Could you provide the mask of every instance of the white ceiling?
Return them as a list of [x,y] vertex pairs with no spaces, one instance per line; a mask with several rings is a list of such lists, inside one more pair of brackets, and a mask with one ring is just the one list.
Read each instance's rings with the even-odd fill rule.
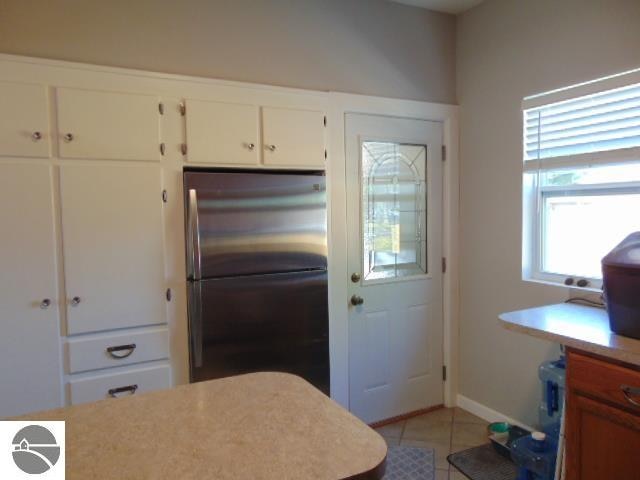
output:
[[390,0],[395,2],[441,12],[455,14],[459,14],[481,3],[484,0]]

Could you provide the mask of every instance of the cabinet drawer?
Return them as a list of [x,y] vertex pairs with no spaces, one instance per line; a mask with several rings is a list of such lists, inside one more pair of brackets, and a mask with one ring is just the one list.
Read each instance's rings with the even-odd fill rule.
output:
[[[640,371],[635,370],[577,353],[569,351],[568,358],[568,369],[567,376],[569,388],[628,408],[633,408],[640,411],[640,407],[633,404],[625,395],[623,388],[627,386],[636,389],[640,389]],[[630,399],[640,403],[640,395],[631,395]]]
[[69,373],[73,373],[104,368],[120,366],[137,363],[168,358],[169,352],[168,328],[156,328],[144,330],[134,330],[124,333],[100,335],[94,335],[67,340],[67,352],[69,363]]
[[160,364],[151,366],[139,367],[128,367],[116,369],[103,374],[86,376],[69,380],[71,405],[74,405],[111,398],[116,398],[170,387],[170,368],[168,364]]

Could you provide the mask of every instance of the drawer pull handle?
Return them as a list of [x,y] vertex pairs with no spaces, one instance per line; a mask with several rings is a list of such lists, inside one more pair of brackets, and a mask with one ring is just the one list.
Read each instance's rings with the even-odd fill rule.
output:
[[[123,359],[129,357],[133,352],[136,348],[136,343],[132,344],[108,347],[106,350],[109,355],[113,358],[118,359]],[[117,352],[125,352],[123,353],[115,353]]]
[[109,389],[108,392],[109,396],[114,398],[118,398],[118,394],[128,392],[132,395],[135,394],[136,390],[137,390],[139,385],[136,384],[132,385]]
[[620,387],[627,401],[633,405],[640,407],[640,402],[632,398],[632,396],[640,396],[640,388],[636,387],[632,387],[627,385],[621,385]]

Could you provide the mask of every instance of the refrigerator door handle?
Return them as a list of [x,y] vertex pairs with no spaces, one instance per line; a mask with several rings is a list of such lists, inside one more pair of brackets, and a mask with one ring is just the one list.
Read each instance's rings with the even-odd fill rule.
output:
[[201,280],[201,257],[200,238],[198,213],[197,194],[195,189],[189,189],[188,212],[188,223],[189,275],[195,280]]
[[202,356],[203,352],[202,297],[202,287],[201,282],[197,281],[189,282],[190,289],[189,296],[189,324],[192,359],[192,368],[200,368],[203,364]]

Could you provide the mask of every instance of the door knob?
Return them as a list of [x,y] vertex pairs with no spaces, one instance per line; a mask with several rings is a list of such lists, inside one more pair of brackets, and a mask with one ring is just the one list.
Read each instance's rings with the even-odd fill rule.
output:
[[47,298],[46,298],[41,301],[40,306],[41,309],[47,309],[51,304],[51,300]]
[[360,274],[356,273],[353,273],[351,276],[351,280],[353,283],[357,283],[359,282],[361,278]]
[[352,305],[357,306],[361,305],[364,303],[364,299],[361,297],[357,295],[353,295],[350,300]]
[[71,302],[70,302],[73,307],[74,305],[74,307],[79,305],[81,301],[81,298],[77,296],[76,296],[72,298]]

